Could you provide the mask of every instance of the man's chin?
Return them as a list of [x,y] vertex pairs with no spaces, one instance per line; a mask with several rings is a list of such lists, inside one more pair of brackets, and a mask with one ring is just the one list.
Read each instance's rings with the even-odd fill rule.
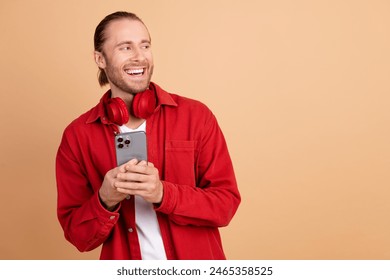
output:
[[133,95],[137,94],[141,92],[144,92],[149,87],[149,83],[147,84],[137,85],[131,84],[133,85],[123,85],[119,87],[117,86],[119,88],[123,91]]
[[148,87],[137,88],[139,89],[134,89],[129,92],[130,93],[134,95],[139,94],[137,93],[141,93],[147,90],[149,87],[147,86]]
[[146,83],[134,86],[129,87],[129,93],[134,94],[140,93],[145,91],[149,88],[150,82],[148,82]]
[[136,81],[126,81],[128,82],[121,80],[123,81],[110,81],[110,83],[111,87],[115,87],[124,92],[134,95],[138,93],[143,92],[149,88],[150,80],[149,78],[148,80]]

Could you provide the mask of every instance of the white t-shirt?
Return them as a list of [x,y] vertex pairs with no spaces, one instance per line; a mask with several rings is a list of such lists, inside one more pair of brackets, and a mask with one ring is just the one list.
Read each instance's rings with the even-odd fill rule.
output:
[[[165,260],[167,259],[157,218],[156,213],[153,207],[153,204],[144,200],[141,196],[135,196],[135,208],[136,224],[137,232],[140,244],[141,254],[143,260]],[[146,131],[146,121],[142,125],[135,129],[131,129],[124,125],[119,127],[121,132]]]

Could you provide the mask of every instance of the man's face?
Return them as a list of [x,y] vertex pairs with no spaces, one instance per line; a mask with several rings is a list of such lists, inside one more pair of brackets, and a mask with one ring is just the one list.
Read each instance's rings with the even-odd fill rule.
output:
[[119,90],[126,93],[136,94],[147,89],[149,85],[153,71],[154,64],[151,49],[151,42],[149,33],[144,24],[136,20],[121,19],[112,22],[106,27],[105,34],[106,39],[103,45],[103,52],[96,55],[100,56],[97,61],[99,67],[104,69],[110,83],[112,91]]

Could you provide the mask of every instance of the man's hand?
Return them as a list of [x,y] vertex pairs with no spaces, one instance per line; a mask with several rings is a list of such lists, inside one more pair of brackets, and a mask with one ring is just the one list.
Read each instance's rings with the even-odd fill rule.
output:
[[100,199],[106,208],[111,211],[114,210],[118,203],[125,199],[127,195],[117,190],[115,185],[118,180],[118,174],[126,172],[125,165],[128,164],[134,165],[137,164],[137,160],[132,160],[127,163],[111,170],[107,172],[105,176],[101,187],[99,191],[99,195]]
[[142,197],[147,201],[153,203],[159,203],[162,201],[163,193],[163,186],[160,180],[158,171],[152,163],[144,161],[139,162],[134,159],[126,163],[107,172],[99,192],[99,196],[105,207],[110,211],[114,210],[118,203],[124,199],[129,195],[138,195]]
[[154,167],[153,163],[142,161],[138,163],[132,160],[120,167],[124,167],[124,172],[120,172],[116,175],[116,179],[114,183],[114,187],[116,188],[116,191],[122,194],[126,197],[128,195],[137,195],[143,197],[147,201],[153,203],[161,203],[163,196],[163,187],[162,183],[159,178],[159,174],[158,169]]

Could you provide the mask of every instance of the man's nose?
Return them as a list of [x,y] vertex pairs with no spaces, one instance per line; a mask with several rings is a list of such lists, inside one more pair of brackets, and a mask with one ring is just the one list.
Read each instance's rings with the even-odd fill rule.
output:
[[139,47],[134,47],[131,58],[133,60],[140,61],[144,60],[145,57],[143,53],[142,49],[138,48]]

